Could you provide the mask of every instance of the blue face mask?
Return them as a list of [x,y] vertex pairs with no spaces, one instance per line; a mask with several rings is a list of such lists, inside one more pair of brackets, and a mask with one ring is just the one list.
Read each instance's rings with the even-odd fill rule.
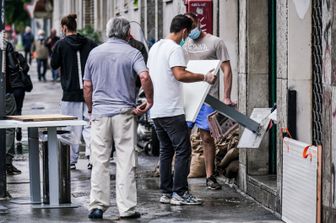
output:
[[194,40],[198,39],[201,33],[201,30],[197,27],[192,30],[191,31],[189,35],[189,39],[190,38]]
[[179,44],[181,46],[183,46],[185,43],[185,39],[182,39]]

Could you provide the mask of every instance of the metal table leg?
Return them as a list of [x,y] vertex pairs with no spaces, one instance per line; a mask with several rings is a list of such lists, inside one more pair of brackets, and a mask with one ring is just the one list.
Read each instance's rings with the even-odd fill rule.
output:
[[11,203],[20,204],[30,204],[37,205],[41,204],[41,197],[40,176],[40,171],[39,150],[39,145],[38,128],[32,127],[28,129],[28,136],[29,166],[30,188],[30,199],[22,198],[15,198],[10,201]]
[[38,205],[34,205],[33,208],[40,209],[66,208],[76,208],[80,206],[80,205],[68,203],[64,204],[59,203],[60,194],[59,169],[59,154],[57,134],[57,127],[48,127],[48,163],[49,185],[49,206],[48,204]]
[[39,145],[38,132],[38,128],[28,128],[28,135],[29,155],[29,165],[30,183],[30,187],[31,203],[36,204],[41,203],[41,199],[40,178],[40,173],[39,152]]
[[49,174],[49,189],[50,205],[58,205],[59,203],[59,178],[58,180],[59,172],[59,160],[57,144],[57,140],[56,127],[49,127],[48,130],[48,158],[49,164],[48,162]]

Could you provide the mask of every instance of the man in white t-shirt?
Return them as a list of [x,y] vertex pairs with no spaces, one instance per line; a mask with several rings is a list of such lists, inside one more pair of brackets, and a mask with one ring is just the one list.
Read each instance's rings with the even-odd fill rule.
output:
[[[200,200],[189,193],[188,186],[187,177],[189,173],[191,148],[187,124],[185,118],[183,104],[183,99],[182,82],[190,82],[205,81],[212,84],[216,81],[216,76],[210,72],[205,75],[186,71],[187,62],[182,47],[178,44],[187,37],[191,29],[192,23],[191,19],[183,15],[178,15],[173,18],[170,28],[170,33],[166,39],[162,39],[152,46],[149,55],[147,66],[152,80],[154,92],[154,104],[150,111],[150,115],[154,122],[158,138],[160,142],[160,187],[162,194],[160,201],[162,203],[169,203],[174,205],[191,204],[201,204]],[[172,160],[175,153],[174,173],[172,178]]]
[[[200,28],[200,22],[196,15],[192,13],[184,14],[193,21],[192,29],[187,40],[183,46],[187,54],[188,60],[218,60],[222,61],[221,68],[224,74],[224,103],[228,105],[232,105],[231,97],[232,75],[229,55],[223,40],[210,34],[203,32]],[[208,115],[215,111],[213,108],[206,104],[203,104],[194,124],[188,121],[188,126],[191,130],[195,124],[200,130],[200,134],[204,147],[204,152],[206,171],[206,185],[208,189],[215,190],[221,189],[221,185],[217,181],[214,175],[215,159],[215,146],[213,138],[211,136],[208,123]],[[219,100],[219,80],[211,88],[209,94]]]

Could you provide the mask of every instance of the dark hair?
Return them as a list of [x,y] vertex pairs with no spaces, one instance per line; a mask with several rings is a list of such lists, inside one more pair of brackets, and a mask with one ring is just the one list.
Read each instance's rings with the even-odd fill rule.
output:
[[188,12],[188,13],[183,14],[188,17],[189,19],[190,17],[193,21],[197,22],[198,20],[197,14],[196,14],[192,12]]
[[67,25],[68,30],[73,32],[77,30],[77,21],[76,23],[77,15],[75,14],[68,14],[70,15],[64,16],[61,20],[61,26],[65,25],[66,27]]
[[170,30],[171,33],[176,33],[186,28],[189,32],[191,30],[192,26],[192,20],[186,16],[181,14],[175,16],[172,21],[171,23]]

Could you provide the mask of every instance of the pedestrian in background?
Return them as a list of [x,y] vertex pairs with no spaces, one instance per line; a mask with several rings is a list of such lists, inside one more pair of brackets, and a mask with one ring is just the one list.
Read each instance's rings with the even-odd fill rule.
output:
[[[189,193],[188,183],[187,179],[189,172],[190,164],[191,147],[187,123],[185,119],[184,110],[182,82],[194,82],[205,81],[211,84],[215,83],[216,77],[211,71],[205,75],[190,72],[186,70],[187,62],[182,47],[178,44],[187,37],[192,27],[192,23],[191,19],[183,15],[178,15],[173,18],[170,28],[170,33],[166,38],[159,41],[152,46],[149,52],[148,66],[154,89],[154,105],[150,111],[150,115],[153,120],[158,138],[160,142],[160,187],[162,194],[160,201],[162,203],[169,203],[175,205],[197,205],[201,204],[201,200]],[[175,153],[174,173],[172,178],[172,161]]]
[[[12,86],[13,80],[17,80],[21,77],[17,76],[19,72],[16,72],[16,65],[15,60],[13,57],[14,48],[12,44],[8,41],[4,41],[6,52],[6,65],[5,70],[6,80],[6,84],[5,107],[5,111],[6,115],[17,115],[17,110],[15,98],[13,94],[14,90]],[[16,175],[22,172],[13,165],[13,158],[15,154],[14,144],[15,140],[15,129],[6,129],[6,171],[7,175]]]
[[[16,102],[16,111],[15,115],[21,115],[22,111],[23,103],[25,95],[25,83],[24,85],[21,71],[27,74],[29,70],[29,66],[24,58],[20,53],[15,51],[13,45],[6,40],[11,40],[11,32],[5,32],[4,38],[6,45],[6,70],[7,78],[10,83],[10,87]],[[17,151],[22,153],[22,143],[21,145],[22,133],[21,128],[17,128],[16,131]]]
[[[88,120],[89,116],[87,107],[84,102],[83,93],[83,79],[84,70],[88,55],[93,48],[97,46],[94,42],[77,33],[77,24],[76,20],[77,16],[76,14],[70,14],[62,18],[61,23],[61,30],[66,37],[56,42],[51,58],[51,69],[60,69],[60,76],[63,93],[61,104],[61,113],[65,115],[75,116],[81,120],[85,119]],[[79,154],[79,145],[81,141],[82,131],[90,131],[89,125],[85,126],[76,126],[71,128],[72,141],[71,148],[71,154],[70,163],[71,169],[75,169]],[[82,134],[86,144],[86,150],[90,149],[90,140],[85,136],[90,136],[90,134]]]
[[[200,22],[196,14],[192,13],[184,14],[193,21],[192,29],[183,47],[186,51],[188,60],[221,60],[221,68],[224,74],[224,103],[228,105],[233,104],[231,100],[232,75],[229,55],[225,44],[223,40],[211,34],[203,32],[200,27]],[[194,123],[188,122],[188,126],[191,130],[196,124],[200,131],[200,136],[203,143],[206,172],[206,185],[208,189],[215,190],[221,189],[221,185],[218,183],[214,174],[215,164],[215,154],[216,150],[214,140],[211,135],[208,120],[208,116],[215,111],[213,108],[206,104],[203,104],[197,117]],[[220,86],[218,80],[210,89],[209,94],[219,100],[219,94]]]
[[46,77],[45,77],[47,69],[48,63],[48,49],[46,45],[46,42],[45,33],[43,30],[39,30],[38,32],[38,36],[37,40],[36,40],[33,48],[36,53],[37,69],[38,75],[38,79],[39,81],[44,80],[42,81],[46,82]]
[[[56,29],[52,29],[49,36],[46,41],[46,45],[48,49],[49,53],[49,57],[51,58],[52,52],[57,41],[60,40],[60,37],[57,36],[57,32]],[[59,77],[59,73],[58,69],[52,69],[51,67],[52,79],[54,81],[56,81]]]
[[25,31],[22,37],[22,43],[24,48],[25,56],[24,54],[26,61],[28,61],[30,65],[31,64],[32,58],[32,48],[34,40],[34,36],[31,31],[31,29],[28,25],[25,29]]
[[[84,96],[90,112],[92,111],[91,150],[91,160],[93,166],[91,176],[91,188],[89,209],[90,213],[88,217],[92,219],[99,219],[103,218],[103,212],[107,210],[110,205],[110,177],[109,164],[113,140],[115,144],[116,154],[116,202],[121,218],[140,218],[140,213],[135,211],[137,203],[137,195],[135,175],[136,165],[136,119],[135,115],[141,115],[148,111],[153,102],[153,92],[151,80],[141,52],[129,45],[127,42],[130,36],[130,22],[120,16],[109,20],[106,26],[106,30],[108,39],[105,43],[92,50],[90,54],[85,68],[84,85]],[[136,107],[136,76],[140,77],[142,87],[145,93],[147,101],[141,105]]]

